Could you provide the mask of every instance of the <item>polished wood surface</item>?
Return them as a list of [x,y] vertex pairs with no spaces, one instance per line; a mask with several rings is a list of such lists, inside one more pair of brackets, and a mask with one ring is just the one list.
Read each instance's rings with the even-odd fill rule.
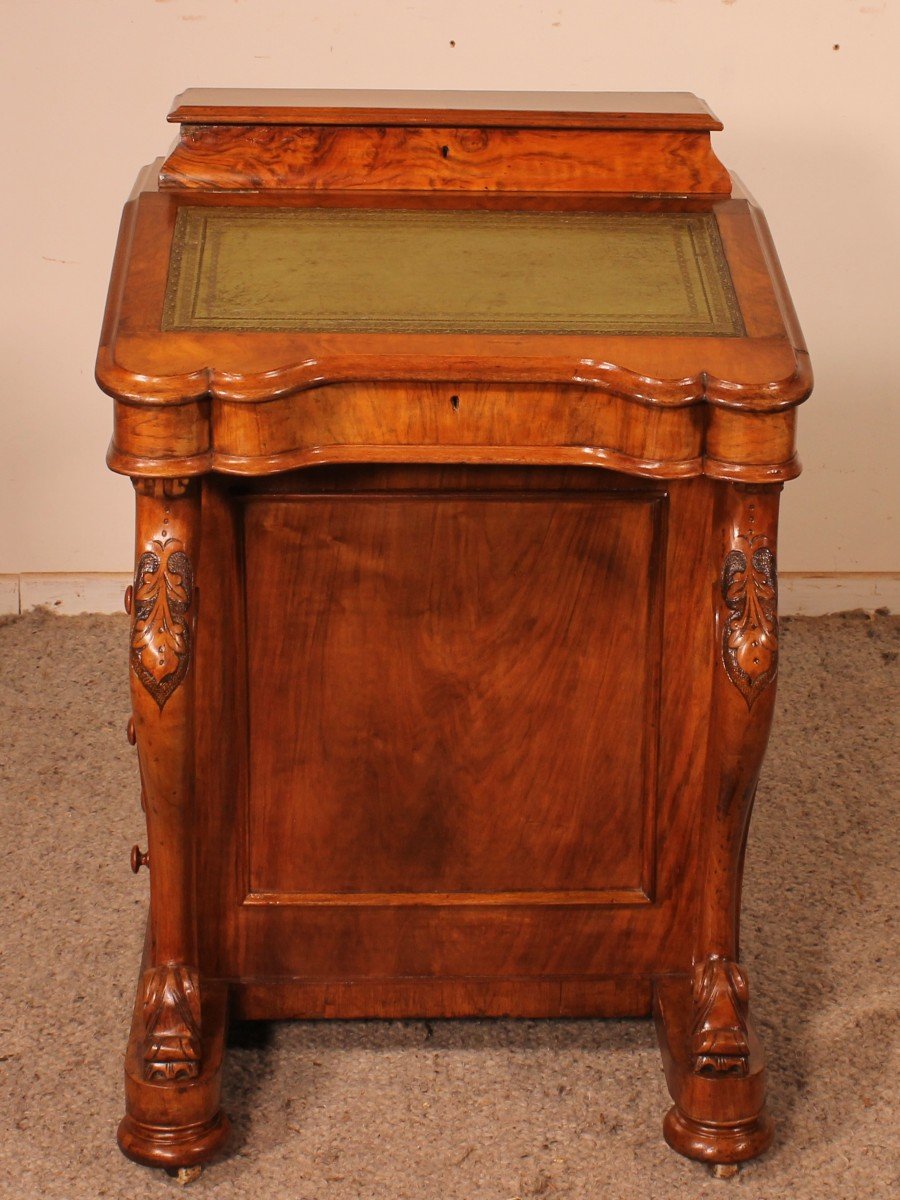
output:
[[[347,491],[247,499],[243,522],[247,577],[256,583],[247,600],[248,659],[258,664],[249,681],[249,724],[269,734],[252,742],[248,903],[417,903],[426,893],[431,903],[646,903],[652,899],[657,689],[655,673],[662,633],[659,600],[635,608],[633,599],[659,564],[664,497],[656,490],[492,490],[488,471],[483,490]],[[285,627],[290,629],[298,670],[286,674],[280,667]],[[604,711],[616,707],[619,737],[606,738]],[[561,741],[560,727],[585,725],[577,744]],[[292,847],[300,838],[304,855],[273,856],[269,847]],[[439,563],[458,562],[453,578],[442,582]],[[626,688],[615,671],[618,662],[630,664]],[[528,890],[521,890],[522,863],[529,862]],[[613,545],[605,530],[613,524],[620,533]],[[598,813],[598,780],[606,780]]]
[[721,130],[722,126],[703,100],[688,92],[543,92],[371,90],[235,89],[193,88],[176,97],[168,117],[169,122],[187,124],[373,125],[380,127],[395,125],[448,124],[460,113],[468,125],[522,128],[667,129]]
[[119,1125],[118,1140],[122,1151],[137,1163],[175,1170],[202,1163],[217,1153],[229,1138],[230,1123],[220,1107],[221,1077],[227,1018],[227,989],[223,984],[210,981],[204,986],[203,1039],[198,1070],[189,1079],[148,1078],[143,1052],[145,1020],[142,1002],[147,978],[155,972],[152,965],[158,954],[151,945],[152,925],[151,921],[141,971],[125,1066],[126,1114]]
[[[233,125],[186,126],[160,172],[160,188],[173,189],[242,191],[261,187],[318,192],[337,189],[358,190],[530,193],[667,193],[727,196],[731,190],[728,174],[713,154],[708,133],[651,131],[625,135],[614,130],[490,128],[464,126],[300,126],[274,125],[264,127]],[[540,161],[541,171],[536,176],[534,162]]]
[[[480,418],[484,405],[461,404],[440,443],[446,461],[598,462],[670,477],[692,474],[760,482],[796,476],[793,409],[809,394],[812,382],[808,358],[763,217],[745,198],[713,205],[747,337],[377,334],[203,333],[165,333],[161,329],[168,274],[168,257],[179,204],[175,196],[150,190],[126,209],[97,366],[98,382],[117,400],[110,466],[130,475],[190,475],[212,470],[251,473],[312,463],[404,456],[432,443],[425,430],[447,423],[449,398],[474,383],[501,424],[486,430]],[[283,205],[285,193],[227,197],[228,206]],[[529,409],[507,403],[512,384],[535,384]],[[390,404],[371,404],[374,384],[397,384]],[[191,193],[190,203],[221,204],[217,194]],[[346,411],[334,385],[352,380]],[[570,402],[582,416],[573,423],[564,413]],[[405,409],[402,421],[394,422],[395,402]],[[443,388],[423,388],[425,381],[443,383]],[[345,441],[342,426],[354,430]],[[597,403],[584,394],[595,389]]]
[[[110,466],[136,481],[136,575],[129,596],[133,718],[149,844],[131,863],[151,870],[151,919],[126,1062],[126,1114],[118,1135],[123,1151],[142,1163],[185,1168],[213,1156],[228,1133],[218,1102],[226,1012],[252,1019],[505,1015],[599,1017],[655,1015],[672,1106],[663,1134],[681,1154],[725,1167],[762,1153],[773,1136],[739,935],[741,880],[748,825],[774,707],[778,663],[777,520],[781,484],[796,475],[795,412],[812,387],[809,360],[762,213],[716,161],[708,141],[718,123],[696,98],[187,92],[173,111],[182,136],[168,160],[145,169],[124,213],[97,363],[98,382],[115,400]],[[440,213],[455,228],[516,214],[603,216],[639,228],[714,224],[739,321],[701,336],[675,304],[666,331],[554,333],[551,316],[528,332],[383,328],[374,301],[356,304],[353,329],[334,328],[309,305],[311,329],[296,323],[285,277],[298,253],[278,243],[261,268],[290,301],[286,328],[252,328],[272,296],[253,289],[238,254],[228,279],[201,273],[203,214],[230,222],[239,238],[274,212],[344,214]],[[250,317],[204,329],[198,279],[230,287],[230,310]],[[180,294],[177,229],[194,239],[195,271]],[[511,281],[542,298],[540,271]],[[653,288],[631,315],[666,299]],[[426,295],[407,271],[413,309]]]
[[698,1019],[707,1009],[707,996],[693,988],[691,980],[682,976],[658,978],[654,990],[654,1014],[667,1084],[675,1102],[665,1117],[663,1131],[669,1146],[688,1157],[715,1164],[739,1164],[764,1152],[772,1142],[775,1128],[765,1106],[765,1072],[761,1044],[750,1019],[745,1014],[735,1019],[730,983],[720,983],[725,969],[719,960],[712,960],[704,966],[709,974],[717,973],[714,985],[725,991],[711,998],[727,1011],[722,1024],[709,1030],[714,1036],[737,1031],[744,1046],[742,1065],[723,1072],[714,1067],[699,1066],[692,1050],[692,1035]]
[[[203,594],[215,588],[229,643],[238,624],[240,653],[223,657],[215,644],[198,643],[204,729],[198,746],[209,791],[221,799],[198,812],[198,900],[204,969],[232,981],[236,1012],[261,1016],[260,981],[276,995],[278,1015],[316,1016],[323,996],[331,1014],[382,1015],[535,1014],[551,993],[553,1014],[649,1013],[651,966],[683,966],[686,946],[676,934],[699,899],[682,877],[689,844],[690,790],[703,788],[703,761],[676,715],[693,685],[704,695],[709,681],[661,675],[660,663],[707,646],[703,624],[662,624],[669,588],[701,613],[706,603],[708,546],[695,530],[709,524],[711,489],[702,481],[665,486],[599,471],[397,465],[324,468],[239,484],[211,478],[204,486],[204,560],[216,579],[199,578]],[[220,729],[234,719],[266,734],[230,741],[223,761]],[[611,709],[630,734],[621,742],[607,733]],[[278,671],[290,644],[293,672]],[[295,545],[308,545],[309,559],[290,553]],[[235,696],[249,711],[231,717]]]
[[[253,476],[303,466],[353,462],[432,461],[455,462],[601,466],[654,478],[710,477],[759,483],[794,478],[800,469],[794,446],[796,415],[793,407],[755,422],[751,414],[734,416],[723,406],[709,409],[704,401],[643,405],[597,387],[547,387],[476,384],[465,381],[407,387],[376,384],[344,384],[307,389],[267,403],[249,404],[240,399],[218,403],[212,434],[207,425],[208,402],[158,411],[151,427],[141,417],[142,409],[117,405],[109,465],[118,471],[207,471]],[[615,386],[616,372],[609,371],[610,386]]]
[[130,652],[132,708],[149,842],[148,863],[152,863],[151,913],[152,945],[156,964],[143,975],[144,1069],[147,1080],[172,1080],[198,1076],[201,1062],[200,987],[196,943],[196,919],[192,857],[183,851],[192,838],[194,795],[194,672],[190,668],[194,651],[196,598],[194,580],[199,546],[201,489],[195,480],[137,480],[136,562],[134,580],[126,602],[133,621]]

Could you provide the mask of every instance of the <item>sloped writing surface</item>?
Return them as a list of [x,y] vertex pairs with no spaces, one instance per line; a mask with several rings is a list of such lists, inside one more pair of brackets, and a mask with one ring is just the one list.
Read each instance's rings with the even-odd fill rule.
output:
[[714,215],[703,213],[540,213],[215,207],[185,205],[178,212],[163,317],[165,331],[239,331],[467,333],[743,336],[743,323]]

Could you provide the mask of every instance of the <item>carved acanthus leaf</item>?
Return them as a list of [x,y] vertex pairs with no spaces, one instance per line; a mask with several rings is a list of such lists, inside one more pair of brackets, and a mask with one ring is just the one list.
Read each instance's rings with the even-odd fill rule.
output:
[[723,600],[728,611],[722,636],[723,663],[728,676],[744,697],[749,707],[776,676],[778,661],[777,578],[775,556],[764,535],[740,533],[724,559],[721,582]]
[[201,1049],[199,986],[194,972],[184,965],[168,964],[156,968],[145,976],[143,1007],[144,1031],[144,1075],[149,1080],[172,1080],[195,1077],[199,1073]]
[[189,611],[193,596],[193,569],[183,544],[179,539],[164,535],[153,540],[151,549],[142,553],[136,568],[133,596],[134,619],[131,643],[131,666],[143,685],[156,701],[160,710],[183,680],[190,664],[191,642]]
[[693,1021],[690,1044],[692,1066],[695,1073],[734,1074],[744,1076],[749,1072],[749,1046],[747,1022],[749,995],[746,977],[740,967],[733,961],[718,957],[711,957],[696,965],[693,984]]

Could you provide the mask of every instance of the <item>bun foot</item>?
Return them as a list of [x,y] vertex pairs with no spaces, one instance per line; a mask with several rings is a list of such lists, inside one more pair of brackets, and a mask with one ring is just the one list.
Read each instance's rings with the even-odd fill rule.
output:
[[178,1127],[165,1127],[146,1125],[127,1114],[121,1121],[117,1134],[119,1147],[128,1158],[142,1165],[163,1168],[181,1184],[187,1184],[198,1178],[202,1169],[202,1163],[214,1156],[227,1140],[231,1129],[227,1117],[220,1111],[208,1122]]
[[[196,1065],[196,1073],[176,1075],[147,1071],[144,982],[147,972],[142,969],[125,1063],[126,1113],[118,1128],[118,1146],[127,1157],[143,1165],[165,1169],[182,1183],[188,1183],[199,1176],[199,1166],[221,1151],[229,1135],[229,1121],[220,1108],[220,1085],[226,1025],[227,990],[221,983],[209,982],[202,986],[202,1005],[197,1004],[199,1053],[190,1061]],[[160,1023],[156,1023],[153,1047],[169,1045],[159,1035]]]
[[738,1173],[739,1164],[758,1156],[770,1146],[775,1128],[765,1109],[745,1122],[725,1123],[697,1120],[681,1112],[676,1105],[669,1110],[663,1124],[664,1137],[670,1147],[687,1157],[709,1163],[716,1178],[730,1178]]
[[[668,1087],[674,1103],[665,1118],[662,1131],[669,1146],[686,1157],[708,1163],[718,1178],[730,1178],[730,1169],[765,1152],[773,1140],[773,1124],[765,1108],[765,1076],[761,1049],[743,1000],[738,1012],[730,1001],[730,991],[711,1002],[706,989],[695,989],[687,975],[656,980],[654,992],[654,1013]],[[746,997],[746,977],[733,971],[722,975],[729,988],[736,977]]]

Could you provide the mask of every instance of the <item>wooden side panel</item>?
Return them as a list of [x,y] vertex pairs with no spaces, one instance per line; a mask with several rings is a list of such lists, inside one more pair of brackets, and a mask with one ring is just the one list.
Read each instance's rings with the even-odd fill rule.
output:
[[364,900],[494,903],[506,895],[532,903],[581,896],[601,901],[647,901],[652,886],[646,811],[655,804],[655,662],[659,655],[660,614],[644,583],[658,569],[663,500],[657,492],[590,492],[354,494],[261,499],[248,504],[244,523],[251,727],[249,886],[251,901],[273,903],[358,903]]
[[[688,970],[701,892],[694,858],[700,829],[709,675],[683,666],[708,657],[708,536],[712,487],[702,479],[662,485],[597,470],[406,466],[322,467],[252,483],[210,479],[204,485],[205,536],[219,546],[217,574],[201,579],[206,632],[198,647],[200,701],[211,706],[198,755],[198,875],[202,971],[231,982],[240,1016],[635,1015],[649,1012],[650,974]],[[248,650],[232,654],[234,625],[247,620]],[[539,654],[556,637],[566,649],[560,657]],[[504,613],[512,613],[519,637],[504,634]]]

